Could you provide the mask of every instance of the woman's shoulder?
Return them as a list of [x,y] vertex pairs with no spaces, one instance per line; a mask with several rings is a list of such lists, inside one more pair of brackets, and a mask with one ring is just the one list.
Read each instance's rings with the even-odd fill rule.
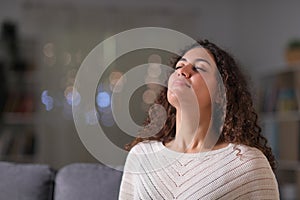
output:
[[265,158],[266,160],[266,158],[262,151],[255,147],[251,147],[247,145],[239,144],[235,144],[234,146],[233,144],[233,149],[236,153],[237,156],[244,157],[246,159]]
[[153,166],[153,163],[159,164],[158,159],[161,158],[156,156],[160,154],[158,152],[161,147],[161,142],[157,141],[142,141],[144,142],[140,142],[133,147],[132,148],[129,152],[127,157],[124,169],[124,171],[137,173],[144,172],[142,173],[146,172],[144,170],[148,168],[149,166]]
[[248,171],[253,171],[261,169],[266,169],[272,171],[268,160],[262,151],[261,151],[257,148],[239,144],[240,145],[234,145],[233,148],[234,155],[238,161],[238,165],[240,165],[239,169],[245,170]]

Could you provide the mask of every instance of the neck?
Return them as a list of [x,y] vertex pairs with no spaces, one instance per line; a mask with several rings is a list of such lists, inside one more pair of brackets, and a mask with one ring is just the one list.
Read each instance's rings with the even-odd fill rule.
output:
[[[175,139],[171,143],[170,149],[171,148],[177,151],[184,152],[197,152],[205,150],[207,147],[206,143],[208,138],[205,138],[209,129],[210,122],[211,118],[210,110],[206,110],[206,111],[201,113],[201,116],[194,107],[189,107],[184,109],[177,109],[176,116],[176,132]],[[203,113],[209,113],[207,114],[202,114]]]

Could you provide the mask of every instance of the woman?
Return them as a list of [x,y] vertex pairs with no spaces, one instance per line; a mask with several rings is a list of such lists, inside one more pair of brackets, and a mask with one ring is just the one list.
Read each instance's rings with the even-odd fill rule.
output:
[[[119,199],[279,199],[278,186],[273,171],[275,167],[275,161],[271,150],[267,145],[267,140],[260,134],[261,130],[257,123],[257,115],[254,110],[252,101],[245,79],[233,58],[227,53],[206,39],[191,47],[180,57],[175,62],[175,72],[169,76],[168,89],[163,91],[157,103],[162,105],[166,109],[168,117],[164,127],[155,135],[148,137],[143,137],[143,133],[125,148],[130,151],[126,161],[120,190]],[[217,79],[220,74],[221,82]],[[222,88],[224,84],[224,95]],[[149,118],[145,125],[149,123]]]

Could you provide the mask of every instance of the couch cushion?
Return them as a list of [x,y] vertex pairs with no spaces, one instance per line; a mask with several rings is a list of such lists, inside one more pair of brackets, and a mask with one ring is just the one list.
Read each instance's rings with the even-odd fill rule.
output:
[[28,164],[16,164],[5,162],[0,162],[0,199],[15,200],[48,200],[52,199],[53,194],[54,172],[50,167],[46,165]]
[[102,199],[107,200],[117,200],[118,198],[119,189],[121,180],[122,172],[112,169],[101,164],[89,164],[82,163],[78,164],[73,164],[66,166],[59,171],[56,177],[55,184],[55,190],[54,200],[100,200]]

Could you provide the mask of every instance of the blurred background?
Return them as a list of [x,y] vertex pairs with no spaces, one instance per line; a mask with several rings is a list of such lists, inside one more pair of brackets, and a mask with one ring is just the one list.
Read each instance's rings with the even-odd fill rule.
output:
[[[57,168],[76,162],[98,162],[86,149],[81,142],[75,128],[72,115],[72,104],[80,103],[80,93],[72,101],[73,85],[77,71],[83,60],[94,47],[110,36],[129,29],[148,26],[169,28],[186,34],[196,39],[209,39],[232,53],[241,65],[249,80],[263,132],[268,138],[279,162],[278,176],[283,199],[295,198],[300,188],[299,139],[300,129],[299,123],[300,87],[299,59],[300,39],[300,2],[296,0],[282,1],[278,0],[254,1],[243,2],[236,0],[220,1],[202,0],[178,1],[180,0],[146,1],[130,0],[126,1],[110,0],[51,0],[0,0],[0,111],[0,157],[2,161],[45,163]],[[166,64],[170,53],[150,49],[140,52],[133,52],[121,58],[111,66],[100,81],[95,100],[100,118],[94,119],[86,112],[86,121],[91,124],[99,122],[109,135],[106,136],[117,145],[121,147],[132,139],[118,129],[113,120],[110,108],[111,89],[124,73],[132,67],[150,61]],[[130,109],[133,119],[139,124],[143,122],[144,116],[160,88],[147,86],[135,92]],[[151,77],[159,76],[155,70]],[[115,46],[109,48],[114,51]]]

